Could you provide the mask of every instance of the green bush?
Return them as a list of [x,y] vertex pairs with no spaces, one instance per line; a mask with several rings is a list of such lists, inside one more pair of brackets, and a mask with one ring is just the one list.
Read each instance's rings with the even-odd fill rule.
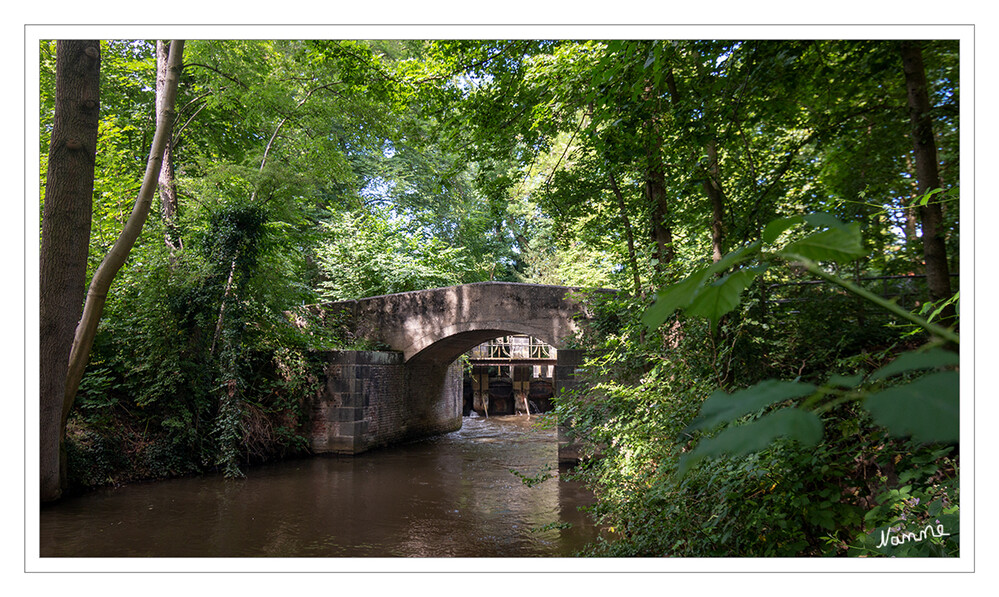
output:
[[[958,555],[959,551],[957,432],[957,354],[937,348],[905,351],[915,339],[902,328],[882,325],[850,332],[836,328],[855,311],[855,300],[831,289],[821,289],[792,313],[761,313],[761,267],[751,264],[726,275],[727,269],[752,259],[757,243],[668,287],[642,316],[626,306],[632,299],[610,299],[592,309],[598,317],[581,343],[595,355],[586,362],[581,389],[560,397],[557,417],[594,457],[579,467],[574,475],[592,487],[600,500],[592,511],[608,533],[587,552],[593,555],[636,556],[717,556]],[[816,218],[830,228],[787,245],[799,251],[832,258],[857,253],[856,227],[843,227],[827,218]],[[924,324],[924,328],[956,339],[956,335]],[[879,546],[892,533],[898,543]]]

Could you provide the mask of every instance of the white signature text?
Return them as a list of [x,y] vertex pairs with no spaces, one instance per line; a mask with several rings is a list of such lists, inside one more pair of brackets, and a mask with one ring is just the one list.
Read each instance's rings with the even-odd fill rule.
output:
[[936,538],[950,536],[950,534],[945,532],[942,524],[937,524],[935,528],[931,525],[927,525],[918,533],[906,532],[896,535],[892,535],[893,529],[889,528],[881,531],[881,541],[877,548],[886,547],[889,543],[893,546],[901,545],[907,542],[922,542],[928,537],[932,537]]

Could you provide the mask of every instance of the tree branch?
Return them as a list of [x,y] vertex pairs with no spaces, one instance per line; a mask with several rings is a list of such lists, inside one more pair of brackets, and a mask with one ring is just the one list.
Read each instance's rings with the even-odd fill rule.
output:
[[227,74],[218,69],[204,64],[198,63],[189,63],[183,66],[188,67],[199,67],[207,69],[212,71],[221,76],[234,82],[239,85],[245,89],[249,89],[249,86],[233,76]]

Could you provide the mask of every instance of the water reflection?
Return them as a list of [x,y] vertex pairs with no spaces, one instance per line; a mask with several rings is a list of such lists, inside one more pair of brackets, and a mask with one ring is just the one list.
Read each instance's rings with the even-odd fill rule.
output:
[[[597,534],[587,516],[577,508],[592,502],[592,497],[578,485],[558,478],[528,488],[509,469],[531,476],[558,464],[554,431],[532,429],[526,417],[508,417],[466,418],[462,430],[430,440],[347,458],[315,458],[254,468],[241,481],[210,477],[172,480],[101,491],[41,509],[41,556],[161,557],[262,556],[311,557],[468,557],[569,556]],[[564,522],[573,523],[572,529],[537,529]]]

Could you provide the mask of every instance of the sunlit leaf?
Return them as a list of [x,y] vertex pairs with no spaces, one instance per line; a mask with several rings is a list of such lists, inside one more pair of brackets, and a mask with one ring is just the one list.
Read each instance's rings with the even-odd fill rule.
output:
[[844,226],[843,222],[831,214],[821,212],[804,215],[796,215],[775,219],[768,223],[764,229],[762,236],[763,241],[769,244],[773,244],[784,232],[798,224],[806,223],[814,227],[823,228],[838,228]]
[[935,188],[927,192],[916,200],[917,205],[925,207],[933,196],[933,195],[944,192],[942,188]]
[[708,318],[714,325],[724,315],[738,306],[743,291],[751,284],[757,273],[749,269],[743,269],[728,275],[696,291],[688,306],[685,310],[688,314]]
[[648,307],[643,315],[642,320],[650,330],[657,328],[671,315],[679,308],[687,306],[696,295],[699,288],[708,275],[707,267],[692,274],[682,281],[660,290],[654,303]]
[[680,282],[669,286],[659,291],[655,303],[649,307],[643,315],[643,321],[649,329],[654,329],[661,325],[676,309],[685,309],[689,314],[708,318],[713,322],[738,305],[741,294],[757,275],[767,270],[765,265],[740,270],[704,286],[711,276],[749,259],[759,252],[761,242],[757,241],[727,254],[719,261],[697,271]]
[[695,448],[680,458],[679,472],[682,476],[695,464],[703,459],[725,455],[732,457],[741,456],[767,448],[777,437],[787,437],[798,441],[807,446],[813,446],[821,440],[823,433],[822,422],[814,413],[796,408],[785,408],[764,416],[752,422],[727,428],[715,436],[701,440]]
[[763,232],[762,237],[763,241],[769,244],[773,243],[787,230],[796,225],[804,222],[803,216],[798,215],[776,219],[767,224]]
[[761,244],[757,241],[728,253],[719,260],[706,268],[707,272],[710,274],[720,273],[728,269],[753,257],[759,251]]
[[804,215],[802,219],[811,226],[819,228],[830,228],[843,227],[844,223],[836,217],[831,214],[823,212],[818,212]]
[[788,244],[779,254],[789,259],[801,257],[815,261],[828,261],[845,262],[867,255],[863,247],[859,223],[851,224],[814,233],[806,237]]

